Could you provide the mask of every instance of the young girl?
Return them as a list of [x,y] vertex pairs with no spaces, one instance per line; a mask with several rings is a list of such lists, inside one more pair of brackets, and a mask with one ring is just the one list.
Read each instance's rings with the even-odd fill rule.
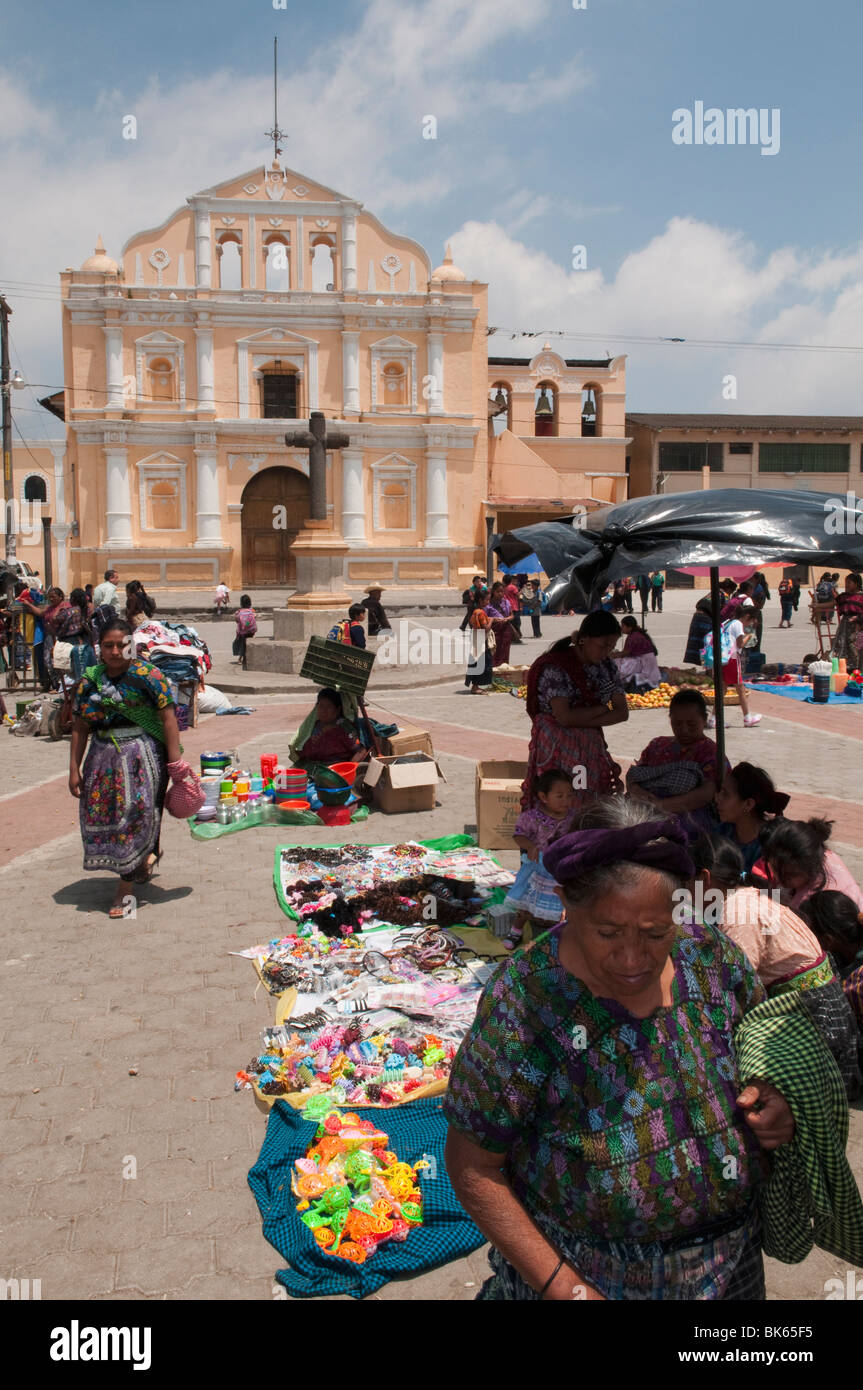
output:
[[863,1053],[863,913],[859,912],[856,904],[846,894],[832,890],[825,890],[814,894],[802,905],[800,913],[824,948],[834,959],[843,984],[843,989],[856,1018],[860,1035],[859,1046]]
[[233,646],[233,651],[243,669],[247,669],[246,648],[248,638],[255,636],[257,629],[257,618],[249,595],[244,593],[241,597],[241,605],[235,614],[236,626],[236,634]]
[[767,879],[768,886],[779,885],[792,910],[796,910],[814,894],[826,889],[841,891],[853,900],[859,911],[863,910],[863,892],[838,854],[826,848],[834,822],[815,818],[805,822],[780,818],[767,825],[760,833],[764,859],[755,866],[754,877]]
[[556,881],[545,871],[540,856],[550,843],[569,829],[575,802],[570,776],[559,769],[551,769],[536,778],[531,806],[519,815],[513,837],[522,854],[521,868],[505,900],[506,907],[518,911],[516,921],[504,943],[507,949],[514,950],[521,944],[525,925],[529,919],[547,923],[557,923],[562,915],[560,900],[556,892]]
[[722,679],[725,690],[736,689],[743,715],[744,727],[753,727],[760,723],[762,715],[750,713],[748,697],[743,683],[742,664],[742,652],[750,635],[755,633],[757,625],[757,612],[750,602],[745,606],[741,603],[730,609],[727,619],[723,621],[722,628],[731,642],[732,655],[722,668]]
[[760,833],[773,817],[783,814],[790,800],[790,795],[778,792],[767,772],[747,762],[741,762],[724,778],[722,786],[716,793],[716,806],[720,821],[719,833],[738,847],[743,857],[744,874],[749,874],[762,853]]

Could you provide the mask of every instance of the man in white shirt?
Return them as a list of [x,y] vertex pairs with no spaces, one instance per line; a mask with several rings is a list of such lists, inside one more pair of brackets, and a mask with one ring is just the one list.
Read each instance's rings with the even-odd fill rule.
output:
[[110,570],[104,573],[104,581],[97,586],[94,592],[93,601],[96,607],[103,605],[115,606],[115,598],[119,581],[118,571]]

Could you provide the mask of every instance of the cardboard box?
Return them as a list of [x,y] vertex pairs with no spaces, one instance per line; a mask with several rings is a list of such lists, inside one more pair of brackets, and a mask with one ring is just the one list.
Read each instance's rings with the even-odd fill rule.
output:
[[388,739],[381,739],[381,745],[383,756],[397,756],[413,752],[421,752],[433,758],[434,751],[430,735],[425,731],[411,724],[401,724],[397,734]]
[[387,814],[399,814],[433,809],[436,801],[436,787],[439,780],[447,781],[434,759],[419,751],[408,755],[373,757],[369,760],[365,778],[365,786],[372,788],[375,804]]
[[515,849],[513,836],[515,824],[521,811],[522,784],[527,774],[527,762],[515,761],[485,761],[476,764],[476,804],[477,842],[480,847],[488,849]]

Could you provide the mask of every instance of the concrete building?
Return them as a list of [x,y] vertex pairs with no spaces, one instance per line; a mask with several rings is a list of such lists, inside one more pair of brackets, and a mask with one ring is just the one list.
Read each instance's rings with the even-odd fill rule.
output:
[[628,453],[630,497],[646,496],[659,491],[677,492],[708,488],[800,488],[832,494],[861,493],[861,452],[863,448],[863,417],[844,417],[633,413],[626,416],[626,431],[632,440]]

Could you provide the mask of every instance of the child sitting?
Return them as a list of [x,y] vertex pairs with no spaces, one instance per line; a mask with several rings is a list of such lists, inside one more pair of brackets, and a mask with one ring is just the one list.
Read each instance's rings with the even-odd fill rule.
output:
[[[688,814],[700,829],[716,828],[716,820],[711,807],[716,793],[717,773],[717,751],[715,743],[705,735],[708,713],[706,702],[700,691],[686,686],[672,697],[668,708],[673,737],[653,738],[627,773],[627,792],[635,798],[648,801],[661,808],[663,814]],[[730,771],[730,765],[726,759],[726,772]]]
[[518,912],[516,921],[504,943],[508,950],[514,950],[521,944],[526,923],[530,920],[554,924],[562,918],[562,906],[556,891],[556,882],[545,870],[541,861],[542,853],[552,841],[569,829],[575,802],[570,776],[559,769],[550,769],[536,779],[530,806],[518,817],[513,837],[522,854],[521,867],[505,900],[505,906]]

